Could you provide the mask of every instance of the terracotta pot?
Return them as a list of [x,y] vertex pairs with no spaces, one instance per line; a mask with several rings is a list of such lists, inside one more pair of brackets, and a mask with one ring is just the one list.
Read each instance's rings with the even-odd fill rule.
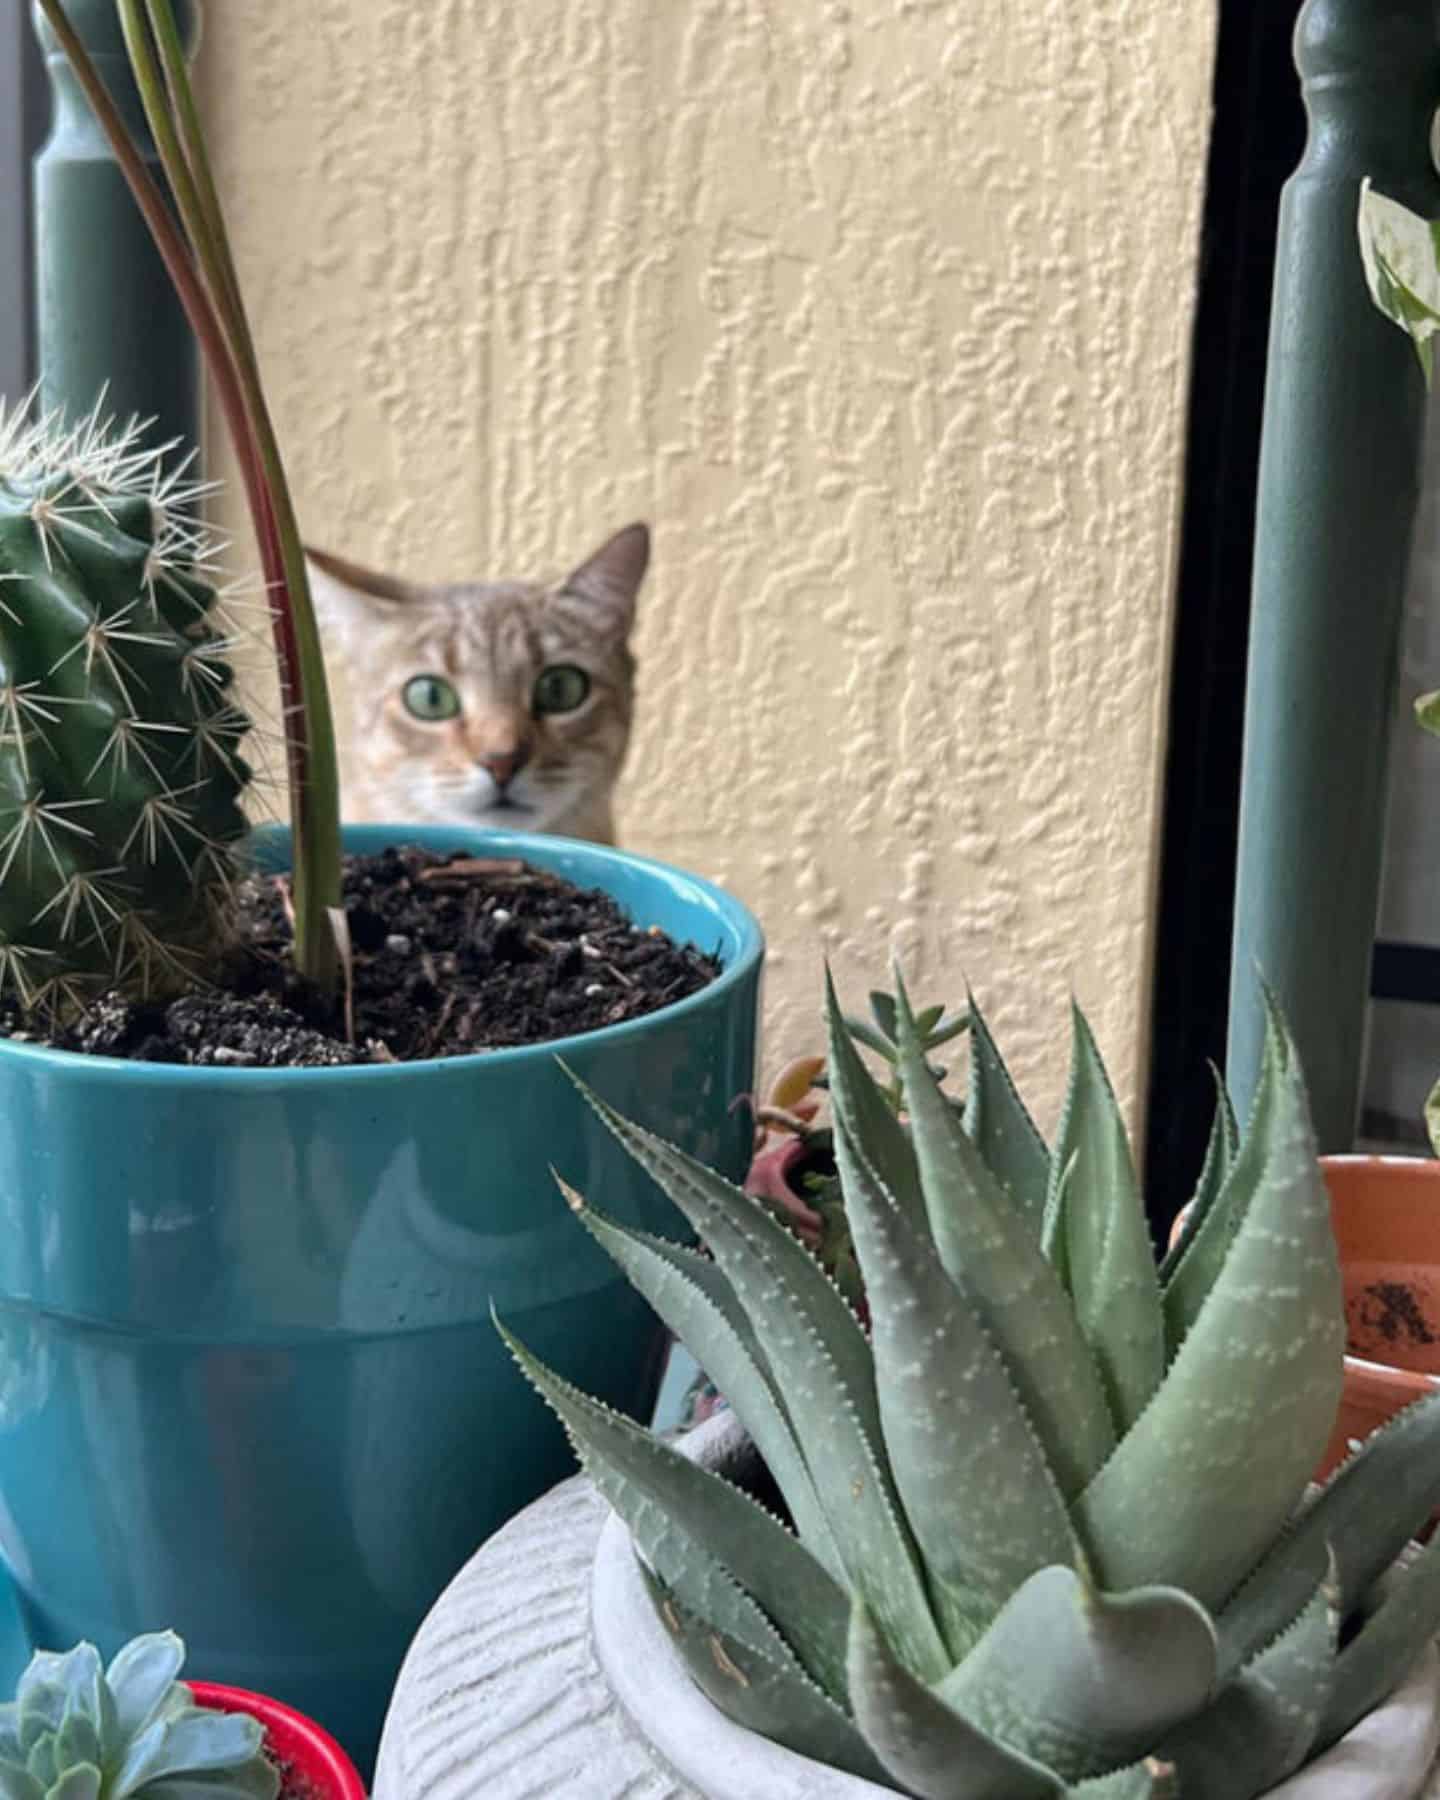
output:
[[1353,1155],[1322,1158],[1342,1268],[1349,1348],[1340,1410],[1320,1474],[1327,1474],[1345,1457],[1352,1442],[1361,1440],[1400,1410],[1432,1389],[1440,1376],[1440,1162],[1431,1159]]
[[[267,1696],[221,1684],[194,1682],[188,1684],[199,1705],[221,1712],[246,1714],[259,1722],[265,1730],[267,1747],[275,1761],[291,1772],[289,1785],[309,1800],[366,1800],[366,1789],[357,1769],[333,1737],[307,1716]],[[285,1800],[288,1789],[282,1789],[281,1800]]]
[[[1357,1442],[1440,1382],[1440,1160],[1339,1154],[1320,1160],[1332,1201],[1332,1217],[1342,1268],[1348,1345],[1340,1410],[1317,1476],[1327,1476]],[[1172,1226],[1172,1244],[1182,1228],[1187,1208]]]

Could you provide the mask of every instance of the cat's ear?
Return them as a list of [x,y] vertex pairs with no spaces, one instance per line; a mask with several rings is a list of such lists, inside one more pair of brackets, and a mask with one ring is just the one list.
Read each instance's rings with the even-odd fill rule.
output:
[[388,617],[395,608],[412,605],[424,592],[415,585],[307,545],[305,551],[313,598],[317,611],[325,621],[338,625],[353,622],[358,614],[366,612]]
[[648,566],[650,554],[650,531],[645,523],[634,523],[624,528],[609,539],[571,574],[563,585],[563,591],[580,597],[609,613],[617,635],[627,637],[633,620],[637,595]]

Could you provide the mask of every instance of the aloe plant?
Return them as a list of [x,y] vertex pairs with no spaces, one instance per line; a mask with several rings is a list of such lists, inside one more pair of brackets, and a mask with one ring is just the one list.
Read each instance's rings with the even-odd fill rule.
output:
[[646,1580],[697,1681],[732,1718],[804,1754],[926,1800],[1117,1800],[1179,1794],[1186,1800],[1250,1800],[1325,1750],[1392,1689],[1440,1623],[1440,1538],[1397,1577],[1382,1578],[1440,1495],[1440,1396],[1419,1403],[1365,1443],[1316,1498],[1305,1497],[1337,1411],[1345,1337],[1340,1272],[1299,1066],[1273,1005],[1264,1068],[1246,1135],[1236,1138],[1223,1101],[1183,1243],[1157,1271],[1123,1122],[1088,1024],[1075,1012],[1070,1089],[1053,1148],[1044,1145],[977,1008],[971,1008],[971,1086],[963,1121],[938,1084],[902,986],[897,994],[895,1045],[905,1122],[865,1067],[830,991],[830,1073],[839,1169],[874,1323],[869,1335],[813,1258],[764,1206],[589,1096],[597,1114],[707,1241],[711,1258],[619,1225],[572,1193],[575,1212],[728,1395],[783,1499],[786,1519],[555,1375],[506,1334],[520,1366],[554,1407],[599,1489],[629,1524]]
[[133,1639],[105,1668],[93,1646],[84,1643],[63,1654],[37,1652],[21,1678],[15,1700],[0,1708],[0,1800],[273,1800],[279,1788],[279,1773],[265,1753],[263,1728],[253,1718],[201,1708],[178,1678],[186,1651],[176,1634],[164,1631]]
[[[69,20],[62,0],[37,1],[111,145],[195,331],[238,462],[260,554],[273,631],[283,707],[293,840],[293,901],[296,967],[320,990],[333,989],[338,967],[337,917],[342,906],[338,768],[333,720],[301,540],[183,50],[170,0],[115,0],[132,69],[174,204],[174,212],[152,178],[109,90]],[[81,796],[50,792],[49,803],[70,805]],[[87,590],[86,605],[103,612],[101,593]]]

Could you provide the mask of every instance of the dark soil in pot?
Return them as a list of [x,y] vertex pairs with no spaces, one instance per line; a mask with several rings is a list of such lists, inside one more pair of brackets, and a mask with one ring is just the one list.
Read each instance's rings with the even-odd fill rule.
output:
[[[344,899],[351,947],[349,1004],[327,1009],[296,979],[291,960],[287,886],[278,877],[249,877],[240,890],[239,942],[212,987],[161,1006],[105,995],[71,1026],[39,1041],[86,1054],[171,1063],[303,1067],[440,1058],[549,1041],[641,1017],[705,987],[720,971],[718,959],[696,947],[678,945],[652,925],[628,919],[611,898],[515,860],[441,855],[409,847],[345,859]],[[37,1034],[0,1015],[0,1032],[37,1041]]]
[[318,1782],[306,1771],[289,1759],[277,1754],[267,1743],[265,1756],[279,1774],[280,1784],[277,1800],[334,1800],[330,1790]]

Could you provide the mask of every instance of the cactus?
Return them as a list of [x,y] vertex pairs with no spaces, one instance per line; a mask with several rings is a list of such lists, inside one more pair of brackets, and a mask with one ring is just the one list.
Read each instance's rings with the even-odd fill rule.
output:
[[115,0],[129,63],[171,194],[168,200],[149,170],[123,114],[68,17],[62,0],[35,0],[59,51],[67,58],[143,216],[200,346],[237,460],[259,551],[273,633],[285,729],[293,850],[291,890],[296,970],[322,995],[334,996],[339,966],[342,872],[337,751],[325,671],[298,524],[274,427],[185,55],[171,0]]
[[106,432],[97,415],[67,431],[55,417],[32,424],[25,410],[0,411],[0,995],[28,1013],[112,984],[140,996],[185,986],[212,956],[223,928],[233,849],[247,827],[240,803],[251,774],[237,747],[250,722],[232,699],[226,640],[215,627],[214,592],[200,577],[213,548],[190,512],[197,490],[136,443],[136,432]]
[[65,1654],[37,1653],[22,1676],[15,1700],[0,1709],[0,1800],[212,1800],[276,1800],[280,1775],[265,1753],[263,1728],[251,1717],[202,1709],[177,1678],[184,1659],[184,1643],[168,1631],[136,1638],[104,1669],[94,1647],[83,1643]]
[[1070,1087],[1054,1149],[1047,1150],[972,1004],[970,1089],[963,1117],[939,1086],[902,986],[893,1031],[903,1118],[864,1067],[831,991],[829,1069],[837,1161],[873,1321],[868,1335],[813,1257],[765,1206],[588,1096],[601,1119],[700,1232],[714,1258],[626,1229],[571,1194],[578,1216],[726,1393],[783,1498],[787,1519],[556,1376],[506,1333],[519,1364],[559,1415],[598,1488],[629,1524],[646,1581],[696,1680],[732,1718],[803,1754],[925,1800],[1252,1799],[1329,1747],[1393,1689],[1440,1624],[1440,1536],[1401,1571],[1386,1573],[1440,1496],[1440,1395],[1423,1400],[1365,1442],[1317,1496],[1306,1497],[1340,1398],[1344,1325],[1338,1258],[1295,1051],[1273,1005],[1264,1068],[1247,1134],[1237,1143],[1224,1099],[1183,1242],[1157,1271],[1123,1123],[1089,1027],[1076,1011]]

